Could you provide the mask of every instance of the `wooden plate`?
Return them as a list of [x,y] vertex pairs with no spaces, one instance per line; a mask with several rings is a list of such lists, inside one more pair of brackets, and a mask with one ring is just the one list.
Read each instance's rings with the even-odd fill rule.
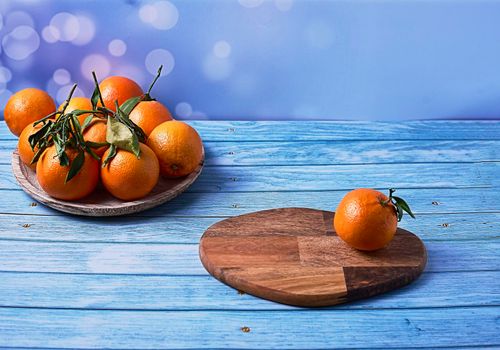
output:
[[309,307],[328,306],[368,297],[398,288],[415,280],[423,272],[427,259],[425,244],[415,235],[399,227],[393,240],[386,248],[373,252],[364,252],[351,248],[341,240],[333,230],[333,212],[302,208],[283,208],[256,212],[227,219],[211,226],[201,238],[199,250],[201,261],[209,273],[219,280],[239,290],[259,297],[286,304]]
[[50,196],[40,188],[36,177],[36,173],[22,162],[16,149],[12,155],[12,170],[15,177],[22,189],[36,200],[54,209],[67,213],[86,216],[118,216],[140,212],[160,205],[174,198],[185,190],[195,181],[202,171],[203,165],[203,160],[194,172],[185,177],[177,179],[168,179],[160,177],[159,182],[149,195],[139,200],[131,201],[123,201],[115,198],[104,189],[100,183],[96,191],[89,196],[79,201],[68,201],[58,200]]

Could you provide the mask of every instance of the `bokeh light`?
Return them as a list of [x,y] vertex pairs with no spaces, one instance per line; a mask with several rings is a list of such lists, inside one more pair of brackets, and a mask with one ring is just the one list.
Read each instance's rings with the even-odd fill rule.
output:
[[127,49],[127,47],[126,43],[122,40],[118,39],[113,39],[108,45],[108,50],[111,55],[119,57],[124,55]]
[[94,23],[92,19],[86,16],[78,15],[76,17],[78,21],[79,25],[78,26],[78,30],[77,34],[75,38],[71,40],[72,44],[79,46],[82,46],[88,44],[94,38],[96,29]]
[[233,67],[231,62],[226,58],[221,58],[214,56],[216,55],[209,54],[203,62],[202,69],[205,76],[207,79],[215,81],[223,80],[229,77],[232,71]]
[[15,11],[6,15],[5,24],[5,30],[11,30],[19,26],[26,25],[24,26],[34,27],[34,21],[32,17],[29,13],[22,11]]
[[69,72],[65,69],[61,69],[63,68],[55,70],[53,75],[53,79],[55,82],[56,83],[60,85],[64,85],[68,84],[71,80],[71,76]]
[[92,71],[95,71],[98,78],[101,80],[105,78],[109,75],[111,67],[110,63],[106,57],[102,55],[98,54],[90,54],[83,59],[80,66],[81,74],[87,79],[92,81],[93,79],[92,75]]
[[155,49],[148,53],[145,60],[145,65],[149,73],[155,76],[160,65],[163,65],[162,76],[168,75],[173,69],[175,65],[175,60],[172,54],[168,50],[162,49]]
[[1,66],[0,69],[0,83],[8,83],[12,78],[12,74],[10,70],[6,67]]
[[176,116],[182,118],[186,118],[190,117],[193,111],[191,106],[189,103],[185,102],[181,102],[176,105],[175,112]]
[[[56,97],[56,101],[59,105],[60,104],[64,102],[68,96],[73,86],[73,84],[69,84],[62,87],[57,91]],[[78,87],[77,87],[74,92],[72,96],[73,97],[85,97],[85,93]]]
[[213,48],[213,54],[217,57],[222,58],[226,58],[230,55],[231,51],[231,47],[229,43],[225,40],[221,40],[221,41],[216,42]]
[[60,41],[66,42],[71,41],[76,39],[80,30],[80,23],[78,19],[75,15],[65,12],[60,12],[53,16],[50,21],[50,25],[49,27],[52,32],[52,35]]
[[168,1],[158,1],[151,4],[147,4],[142,6],[139,10],[139,16],[142,21],[151,25],[155,28],[161,30],[168,30],[174,27],[177,23],[179,16],[178,10],[175,5]]
[[3,50],[8,57],[15,60],[23,60],[27,58],[39,48],[40,41],[39,37],[37,33],[32,27],[26,25],[22,25],[17,27],[11,32],[3,37],[2,44]]

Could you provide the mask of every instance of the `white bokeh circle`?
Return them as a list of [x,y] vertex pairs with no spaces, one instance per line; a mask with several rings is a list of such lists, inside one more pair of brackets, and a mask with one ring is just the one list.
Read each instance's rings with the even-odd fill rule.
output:
[[162,49],[155,49],[148,53],[145,60],[145,65],[149,73],[155,76],[160,65],[163,65],[162,74],[164,76],[169,74],[173,69],[175,65],[175,60],[172,54],[168,50]]
[[108,50],[110,54],[117,57],[122,56],[124,55],[127,49],[127,47],[126,43],[122,40],[118,39],[113,39],[108,45]]
[[202,65],[202,69],[205,76],[209,79],[215,81],[223,80],[230,76],[232,71],[233,67],[232,63],[226,58],[220,58],[210,54],[204,60]]
[[61,68],[54,71],[53,75],[53,79],[57,84],[61,85],[65,85],[70,83],[71,79],[71,74],[65,69]]
[[82,46],[87,44],[94,38],[96,31],[94,22],[91,18],[81,15],[76,16],[78,23],[78,31],[76,37],[70,41],[75,45]]
[[227,58],[231,53],[231,46],[228,42],[224,40],[220,40],[215,43],[213,49],[213,53],[216,57],[223,58]]
[[1,66],[0,69],[0,83],[8,83],[12,78],[12,74],[10,70],[6,67]]
[[168,30],[174,27],[177,23],[179,16],[179,14],[176,6],[169,1],[163,0],[149,4],[143,5],[139,10],[139,17],[143,22],[151,25],[155,28],[161,30]]
[[27,58],[39,48],[40,40],[38,33],[31,27],[26,25],[22,25],[17,27],[3,38],[2,43],[2,47],[5,54],[10,58],[16,60],[23,60]]
[[177,104],[175,108],[175,112],[177,117],[186,118],[191,116],[193,111],[191,106],[189,103],[185,102],[181,102]]
[[34,21],[32,17],[29,13],[22,11],[14,11],[6,15],[5,22],[5,28],[6,30],[10,30],[16,27],[24,25],[27,26],[34,28]]
[[58,41],[60,36],[59,30],[55,27],[49,26],[47,26],[43,28],[41,33],[42,37],[46,42],[50,43],[54,43]]
[[92,81],[93,79],[92,75],[92,71],[95,71],[98,78],[101,80],[105,78],[109,75],[111,68],[110,62],[105,56],[98,54],[90,54],[83,59],[80,66],[81,72],[84,77]]
[[58,40],[64,42],[71,41],[76,39],[80,31],[80,22],[76,16],[67,12],[60,12],[53,16],[50,22],[49,28],[54,31],[53,36],[58,38]]

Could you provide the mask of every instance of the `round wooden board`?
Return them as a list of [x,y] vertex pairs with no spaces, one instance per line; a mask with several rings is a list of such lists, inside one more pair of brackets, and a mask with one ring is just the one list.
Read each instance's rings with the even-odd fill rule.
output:
[[394,238],[386,248],[372,252],[364,252],[351,248],[338,237],[333,228],[333,212],[302,208],[283,208],[256,212],[227,219],[212,225],[202,236],[199,249],[201,261],[209,273],[219,280],[243,292],[274,301],[297,306],[310,307],[329,306],[371,296],[389,291],[407,284],[418,278],[424,269],[427,261],[426,249],[422,241],[414,234],[399,228]]
[[53,198],[40,188],[36,177],[36,173],[22,162],[16,149],[12,155],[12,170],[15,177],[22,189],[37,201],[54,209],[71,214],[87,216],[118,216],[140,212],[160,205],[174,198],[178,195],[183,192],[197,179],[201,172],[203,167],[203,160],[194,172],[185,177],[177,179],[169,179],[160,177],[159,182],[149,195],[141,199],[132,201],[124,201],[117,199],[110,194],[99,184],[97,189],[89,196],[79,201],[64,201]]

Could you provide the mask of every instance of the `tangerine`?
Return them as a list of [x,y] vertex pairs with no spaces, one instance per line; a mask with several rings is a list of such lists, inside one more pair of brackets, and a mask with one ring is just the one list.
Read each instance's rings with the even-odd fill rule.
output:
[[366,189],[362,188],[351,191],[340,202],[335,213],[334,220],[334,228],[339,237],[351,246],[359,250],[372,251],[385,247],[393,238],[396,232],[398,219],[396,209],[389,197],[378,191],[371,189]]
[[[46,149],[38,161],[36,169],[37,173],[37,178],[41,188],[51,196],[58,199],[71,201],[80,199],[85,197],[94,191],[98,183],[99,177],[99,162],[95,159],[85,152],[85,156],[83,165],[80,171],[70,181],[66,182],[66,178],[71,166],[60,166],[59,159],[54,144]],[[78,150],[66,148],[66,152],[71,164],[78,154]]]
[[[100,118],[94,117],[90,123],[87,127],[83,132],[83,137],[85,141],[89,141],[99,143],[106,143],[107,124],[106,120]],[[98,156],[102,156],[106,150],[108,146],[103,146],[93,150]]]
[[[135,200],[144,197],[151,192],[158,182],[160,170],[158,160],[155,154],[147,145],[140,143],[140,158],[138,158],[132,153],[122,149],[118,149],[115,156],[101,169],[101,179],[104,186],[113,196],[122,200]],[[102,158],[106,159],[111,149],[107,149]]]
[[[92,104],[90,100],[90,99],[83,97],[72,97],[69,102],[65,110],[65,113],[69,113],[73,111],[78,109],[81,110],[92,110]],[[79,121],[80,125],[82,125],[87,117],[92,113],[84,113],[86,114],[82,114],[77,117]],[[62,111],[63,108],[65,103],[63,103],[59,106],[58,111]]]
[[129,116],[130,119],[143,130],[147,137],[149,136],[155,127],[156,127],[162,123],[173,119],[168,109],[161,103],[157,101],[141,101],[132,111]]
[[34,88],[28,88],[19,91],[10,97],[4,109],[4,118],[6,123],[10,130],[14,135],[19,136],[26,126],[56,111],[56,106],[53,99],[44,91]]
[[22,162],[28,166],[33,170],[36,170],[36,163],[30,164],[38,148],[36,146],[34,151],[29,144],[29,137],[36,132],[42,127],[42,123],[35,126],[32,124],[28,124],[23,130],[19,137],[18,142],[18,148],[19,156]]
[[202,163],[204,154],[202,141],[199,135],[195,129],[184,122],[173,120],[162,123],[150,133],[147,143],[157,156],[160,164],[161,174],[167,177],[180,177],[185,176],[193,172]]
[[134,81],[128,78],[120,76],[112,76],[103,80],[99,85],[99,87],[103,101],[106,107],[116,112],[115,101],[118,101],[118,105],[120,105],[130,98],[143,95],[143,91],[141,87]]

